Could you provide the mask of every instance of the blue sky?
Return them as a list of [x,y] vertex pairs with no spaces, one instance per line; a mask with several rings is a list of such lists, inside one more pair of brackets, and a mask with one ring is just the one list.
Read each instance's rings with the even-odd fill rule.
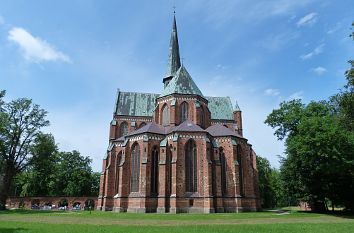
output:
[[258,1],[243,0],[127,1],[95,1],[91,0],[51,1],[40,0],[32,1],[0,1],[0,89],[7,90],[7,100],[22,97],[30,98],[49,112],[48,117],[52,125],[45,132],[52,132],[62,150],[77,150],[93,159],[93,169],[98,172],[101,168],[101,161],[107,148],[109,123],[112,117],[116,90],[160,93],[163,87],[162,82],[166,69],[169,41],[173,11],[172,7],[175,3],[181,55],[184,59],[184,64],[204,95],[221,96],[230,96],[233,102],[237,100],[243,112],[244,133],[258,154],[268,158],[273,166],[279,167],[277,155],[282,155],[284,150],[283,143],[276,140],[271,129],[263,123],[267,115],[282,101],[301,97],[305,102],[324,99],[338,91],[345,83],[343,72],[348,68],[347,60],[354,58],[354,42],[349,38],[351,23],[354,19],[354,9],[352,0],[331,1],[327,0],[280,0]]

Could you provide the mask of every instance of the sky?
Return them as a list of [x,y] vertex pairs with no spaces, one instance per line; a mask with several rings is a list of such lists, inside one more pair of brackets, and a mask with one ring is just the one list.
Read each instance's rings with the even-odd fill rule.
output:
[[306,103],[326,99],[337,92],[345,83],[344,71],[349,68],[347,61],[354,58],[354,43],[349,36],[354,18],[353,0],[269,0],[265,1],[245,0],[156,0],[152,1],[88,0],[64,0],[58,1],[36,0],[32,1],[18,0],[0,0],[0,90],[6,90],[6,101],[27,96],[47,111],[51,125],[43,130],[53,134],[60,149],[65,151],[78,150],[84,155],[93,158],[93,171],[99,171],[108,145],[109,124],[113,116],[113,110],[117,88],[124,91],[159,93],[163,90],[162,80],[167,68],[168,49],[173,15],[173,8],[175,4],[180,50],[184,64],[205,96],[229,96],[235,104],[236,100],[242,110],[244,134],[258,155],[268,158],[272,166],[279,167],[279,155],[284,156],[284,144],[273,135],[274,130],[263,123],[268,115],[283,101],[300,98]]

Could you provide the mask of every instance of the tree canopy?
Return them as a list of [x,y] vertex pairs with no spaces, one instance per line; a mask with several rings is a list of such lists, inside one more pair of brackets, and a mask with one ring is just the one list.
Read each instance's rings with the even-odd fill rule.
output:
[[1,123],[0,130],[1,134],[0,139],[0,152],[1,170],[2,176],[0,188],[0,209],[4,209],[6,200],[14,177],[18,173],[25,169],[31,156],[30,155],[30,151],[33,144],[34,140],[39,133],[41,128],[49,125],[49,121],[46,120],[47,112],[39,107],[39,105],[32,103],[32,100],[24,98],[17,99],[6,103],[3,99],[5,92],[1,90],[0,95],[0,109],[1,113],[0,118]]
[[0,209],[4,209],[7,197],[11,194],[23,196],[56,196],[60,195],[71,196],[89,196],[98,194],[99,179],[99,175],[91,171],[91,160],[87,157],[81,156],[78,151],[68,152],[59,152],[53,135],[49,134],[45,134],[41,132],[42,128],[49,125],[49,121],[46,120],[47,112],[38,105],[33,103],[31,99],[21,98],[8,102],[4,101],[5,91],[0,91]]

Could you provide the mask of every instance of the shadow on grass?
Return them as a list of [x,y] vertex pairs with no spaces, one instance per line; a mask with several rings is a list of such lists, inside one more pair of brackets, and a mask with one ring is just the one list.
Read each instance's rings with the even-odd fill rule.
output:
[[296,211],[299,213],[305,213],[312,214],[310,213],[317,214],[322,214],[330,216],[343,218],[350,219],[354,219],[354,212],[345,211],[339,210],[335,210],[337,211],[330,211],[320,212],[304,211]]
[[[53,210],[35,210],[21,209],[18,209],[14,210],[2,210],[0,211],[0,215],[7,214],[43,214],[54,213],[58,214],[62,213],[66,213],[69,211]],[[1,231],[0,231],[1,233],[3,232]]]
[[0,227],[0,232],[3,233],[15,233],[28,231],[27,229],[23,228],[4,228]]

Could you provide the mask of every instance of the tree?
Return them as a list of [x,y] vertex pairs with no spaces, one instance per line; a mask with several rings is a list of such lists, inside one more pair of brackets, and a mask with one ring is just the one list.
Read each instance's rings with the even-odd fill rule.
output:
[[[56,186],[56,177],[57,169],[56,165],[58,160],[58,150],[55,141],[54,137],[50,134],[45,134],[41,133],[37,135],[37,136],[31,149],[32,156],[27,167],[25,171],[17,175],[16,184],[15,190],[16,189],[15,195],[20,193],[20,196],[48,196],[55,195],[54,191]],[[18,186],[21,190],[17,190]]]
[[275,128],[275,134],[279,140],[285,139],[286,151],[287,157],[283,159],[281,170],[283,174],[283,178],[287,180],[285,188],[290,194],[295,196],[300,199],[311,202],[319,207],[324,208],[326,198],[330,199],[332,203],[343,204],[352,209],[352,196],[354,196],[354,156],[352,152],[354,151],[354,134],[346,129],[342,124],[337,114],[333,111],[333,107],[328,103],[324,101],[318,102],[312,102],[307,105],[303,105],[299,99],[287,102],[283,102],[278,109],[274,110],[267,118],[266,123]]
[[[17,174],[25,169],[31,156],[30,155],[30,150],[36,137],[40,132],[41,128],[49,125],[49,123],[46,119],[47,112],[39,107],[39,105],[33,104],[31,99],[21,98],[7,103],[1,100],[1,123],[0,130],[1,134],[0,139],[0,158],[2,170],[2,176],[0,188],[0,209],[5,209],[6,200],[10,190],[13,179]],[[2,90],[0,100],[5,94]]]
[[257,155],[257,166],[259,177],[259,185],[262,208],[271,208],[283,206],[287,204],[286,199],[283,194],[283,187],[280,177],[280,173],[276,168],[272,168],[268,160]]
[[57,187],[57,194],[67,196],[82,196],[91,195],[93,186],[92,175],[91,176],[92,171],[90,165],[92,160],[88,157],[81,156],[79,152],[75,150],[71,152],[60,152],[58,156],[59,158],[58,166]]
[[100,179],[101,173],[99,172],[94,172],[92,173],[91,174],[91,191],[89,196],[98,196],[99,192]]

